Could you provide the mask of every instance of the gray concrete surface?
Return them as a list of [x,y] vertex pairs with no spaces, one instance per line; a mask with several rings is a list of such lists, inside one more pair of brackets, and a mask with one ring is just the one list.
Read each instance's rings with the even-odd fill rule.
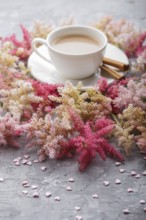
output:
[[[110,159],[104,162],[97,158],[87,170],[83,173],[79,173],[77,162],[72,160],[58,161],[47,161],[42,164],[32,163],[32,166],[24,165],[14,166],[13,159],[26,153],[27,151],[24,147],[26,143],[22,142],[22,149],[16,150],[9,148],[0,148],[0,178],[4,177],[4,182],[0,182],[0,220],[74,220],[76,215],[82,215],[84,220],[146,220],[146,214],[143,210],[146,206],[139,203],[140,200],[146,200],[146,177],[141,174],[146,168],[146,162],[143,158],[135,148],[131,156],[126,159],[125,163],[119,167],[116,167],[114,162]],[[0,35],[5,36],[15,31],[19,36],[19,31],[18,27],[20,22],[29,28],[34,20],[40,20],[57,22],[73,14],[76,23],[87,24],[97,20],[104,15],[110,14],[118,18],[126,18],[135,22],[145,29],[146,25],[146,0],[90,0],[51,0],[4,0],[0,0]],[[39,198],[33,198],[32,194],[34,190],[30,187],[35,184],[38,185]],[[132,177],[130,174],[133,169],[142,176],[139,178]],[[23,180],[28,180],[31,186],[25,189],[22,185]],[[122,209],[129,208],[130,214],[124,216]],[[49,198],[45,197],[45,191],[50,191],[53,195]],[[31,156],[29,160],[33,161],[36,156],[35,152],[30,152]],[[67,179],[73,176],[75,183],[69,183]],[[105,186],[102,182],[106,180],[110,182],[110,186]],[[121,179],[121,184],[115,185],[115,179]],[[55,196],[60,196],[61,202],[54,201]],[[82,210],[78,211],[73,210],[75,206],[80,206]],[[122,175],[119,171],[119,168],[124,168],[126,171]],[[95,199],[91,197],[94,193],[98,194],[99,198]],[[66,191],[66,187],[72,185],[72,191]],[[134,192],[130,193],[126,192],[128,188],[133,188]],[[40,169],[42,165],[47,167],[46,172]],[[28,195],[23,195],[22,190],[28,190]]]

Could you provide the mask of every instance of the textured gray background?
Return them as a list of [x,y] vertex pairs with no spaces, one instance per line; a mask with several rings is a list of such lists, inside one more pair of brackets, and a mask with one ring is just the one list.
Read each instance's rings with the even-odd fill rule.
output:
[[[108,159],[104,162],[97,158],[84,173],[79,173],[77,163],[72,160],[66,160],[61,162],[57,161],[47,161],[43,164],[48,168],[45,172],[40,169],[42,164],[33,164],[32,166],[24,165],[17,167],[13,164],[13,159],[27,152],[24,148],[25,144],[23,142],[22,149],[18,150],[7,148],[0,150],[0,177],[5,178],[4,182],[0,183],[0,220],[33,220],[74,220],[76,215],[82,215],[84,220],[142,220],[146,219],[146,214],[143,210],[146,205],[138,204],[141,199],[146,199],[146,177],[141,175],[146,168],[146,162],[136,149],[132,154],[120,168],[124,168],[126,172],[122,174],[119,173],[119,167],[116,167],[112,159]],[[89,24],[99,19],[104,15],[112,15],[116,18],[125,18],[133,21],[143,28],[146,28],[146,1],[144,0],[83,0],[24,0],[0,0],[0,35],[5,36],[14,32],[20,34],[18,27],[20,23],[24,24],[29,29],[34,20],[43,20],[47,22],[53,22],[57,23],[73,14],[76,23],[85,24]],[[31,185],[36,183],[39,187],[38,191],[41,197],[37,198],[32,198],[32,194],[33,190],[29,186],[28,191],[28,195],[23,195],[21,191],[25,189],[21,186],[22,180],[28,180]],[[130,172],[135,169],[142,177],[138,179],[131,177]],[[123,215],[122,210],[128,207],[131,213],[128,215]],[[46,198],[44,194],[47,191],[51,191],[53,197]],[[73,177],[76,182],[68,184],[68,177]],[[54,196],[60,196],[61,202],[54,202]],[[118,177],[122,182],[119,186],[114,183]],[[106,179],[111,184],[107,187],[102,184]],[[80,206],[82,210],[78,212],[74,210],[74,206]],[[65,191],[68,185],[72,186],[72,192]],[[93,199],[92,195],[96,193],[99,195],[99,199]],[[128,188],[134,188],[134,193],[127,193]],[[35,153],[31,152],[31,161],[36,157]]]

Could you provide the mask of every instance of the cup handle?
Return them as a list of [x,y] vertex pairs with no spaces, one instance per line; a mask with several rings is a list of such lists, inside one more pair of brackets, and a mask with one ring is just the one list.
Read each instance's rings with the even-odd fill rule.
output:
[[46,40],[41,38],[35,38],[34,40],[33,38],[32,45],[31,43],[33,51],[43,59],[51,64],[52,64],[51,60],[50,59],[46,57],[40,52],[39,51],[36,45],[37,43],[44,44],[48,49],[48,46]]

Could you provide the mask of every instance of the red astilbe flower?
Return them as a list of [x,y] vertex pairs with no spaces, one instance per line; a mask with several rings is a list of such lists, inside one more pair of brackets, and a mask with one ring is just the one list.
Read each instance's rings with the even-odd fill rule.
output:
[[12,35],[3,39],[2,38],[2,43],[9,42],[11,42],[12,43],[14,47],[10,52],[11,54],[16,56],[20,58],[20,60],[27,60],[27,59],[29,56],[31,52],[31,43],[32,39],[30,34],[28,30],[22,25],[20,25],[21,31],[22,29],[23,37],[22,41],[20,41],[17,39],[15,34]]
[[64,85],[55,84],[51,84],[43,83],[32,79],[28,81],[32,82],[31,83],[35,91],[35,95],[40,96],[44,99],[44,102],[42,102],[38,104],[33,104],[34,110],[37,110],[38,107],[46,112],[51,112],[49,111],[53,110],[51,109],[56,107],[56,103],[52,101],[48,98],[49,95],[58,96],[59,96],[58,90],[58,86],[59,87]]
[[95,122],[93,121],[87,121],[85,124],[79,115],[71,109],[69,109],[69,113],[75,130],[78,134],[76,136],[69,139],[70,140],[65,142],[65,141],[61,143],[61,151],[58,157],[59,158],[61,158],[65,156],[69,156],[70,157],[75,152],[80,155],[79,156],[79,167],[80,171],[82,171],[88,166],[92,159],[96,157],[97,153],[104,160],[106,159],[106,155],[109,155],[113,157],[116,157],[118,160],[123,161],[123,158],[121,154],[110,144],[106,138],[106,137],[112,130],[114,126],[113,122],[109,119],[104,117],[96,120]]

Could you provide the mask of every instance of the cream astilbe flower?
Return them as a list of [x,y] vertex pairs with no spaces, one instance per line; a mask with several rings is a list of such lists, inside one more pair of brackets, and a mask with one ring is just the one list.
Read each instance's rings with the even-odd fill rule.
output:
[[60,96],[58,97],[53,96],[49,96],[50,99],[60,104],[55,109],[55,113],[57,113],[59,117],[64,118],[64,112],[66,112],[65,117],[65,121],[68,117],[69,120],[68,112],[68,108],[72,108],[81,115],[82,119],[87,120],[93,118],[97,119],[103,116],[108,115],[111,113],[111,99],[107,97],[106,97],[99,92],[98,92],[96,88],[88,88],[85,92],[82,83],[78,83],[76,87],[74,87],[69,81],[64,87],[60,88],[59,87],[59,92]]
[[64,123],[66,123],[59,120],[57,116],[55,118],[51,116],[53,115],[47,114],[44,118],[40,118],[36,113],[34,113],[31,120],[30,124],[30,128],[28,133],[28,137],[32,140],[32,138],[35,138],[37,140],[33,141],[38,144],[40,147],[40,151],[39,149],[38,153],[40,157],[40,160],[43,160],[48,156],[53,159],[53,158],[57,158],[57,157],[60,152],[60,146],[61,148],[60,142],[67,138],[71,134],[72,130],[72,128],[67,128]]
[[[136,136],[138,135],[135,133],[140,132],[140,128],[146,125],[146,115],[144,111],[139,107],[135,107],[131,104],[130,104],[127,109],[126,109],[120,114],[118,114],[117,119],[114,115],[114,118],[116,123],[114,132],[114,136],[118,139],[118,142],[119,146],[123,146],[125,148],[126,154],[128,154],[135,139],[139,139],[140,140],[141,135]],[[145,133],[145,128],[144,131]],[[143,135],[142,136],[143,138]]]
[[0,91],[0,102],[2,103],[3,107],[4,110],[8,111],[13,115],[17,115],[18,118],[21,118],[22,114],[23,116],[24,111],[28,111],[32,113],[33,112],[32,103],[38,103],[42,101],[43,100],[42,98],[37,96],[34,94],[34,90],[30,82],[29,82],[22,80],[18,80],[13,82],[12,83],[12,88],[8,90],[3,89],[1,90]]
[[31,33],[32,38],[36,38],[38,37],[46,39],[47,35],[53,30],[53,26],[50,24],[48,24],[44,22],[40,21],[36,21],[33,26],[33,29]]
[[16,67],[16,62],[18,62],[19,58],[16,56],[14,56],[10,54],[8,49],[2,48],[0,48],[0,70],[1,74],[5,75],[3,74],[7,73],[8,69],[12,71],[14,71]]
[[55,25],[50,23],[47,23],[43,21],[35,21],[33,25],[33,30],[32,28],[31,34],[32,38],[36,38],[38,37],[46,39],[47,35],[54,29],[55,29],[56,25],[57,26],[61,27],[60,26],[72,25],[73,23],[73,16],[71,16],[67,18],[62,20],[61,21],[60,23]]

